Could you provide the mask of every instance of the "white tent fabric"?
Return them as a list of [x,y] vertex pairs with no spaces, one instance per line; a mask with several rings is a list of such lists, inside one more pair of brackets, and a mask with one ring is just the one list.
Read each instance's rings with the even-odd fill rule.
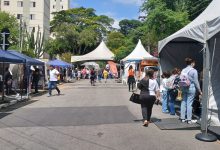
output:
[[157,59],[157,58],[149,54],[145,49],[142,44],[141,40],[139,40],[138,43],[133,51],[126,57],[121,61],[124,61],[125,62],[124,65],[125,66],[124,73],[122,76],[122,82],[126,84],[127,84],[128,70],[130,65],[132,65],[135,70],[139,70],[137,68],[137,61],[140,62],[138,61],[145,60],[152,60]]
[[143,46],[141,42],[141,41],[140,39],[136,47],[135,48],[128,56],[121,60],[124,61],[134,61],[148,59],[156,59],[158,58],[154,57],[147,52]]
[[100,67],[98,66],[100,65],[95,62],[86,62],[81,65],[82,66],[86,66],[84,67],[90,68],[94,67],[95,69],[99,69]]
[[190,57],[196,60],[196,66],[199,72],[202,72],[203,65],[203,57],[202,50],[204,46],[205,40],[205,29],[207,29],[207,34],[206,39],[208,42],[209,49],[211,54],[210,59],[212,61],[210,66],[211,72],[210,83],[211,91],[211,95],[209,101],[209,108],[212,112],[212,124],[220,126],[220,78],[219,73],[220,75],[220,64],[219,60],[220,54],[220,10],[219,8],[220,4],[220,0],[213,0],[203,13],[194,20],[189,24],[180,30],[170,36],[159,42],[158,48],[159,52],[160,60],[162,71],[170,70],[175,67],[183,68],[185,67],[184,60],[186,57]]
[[98,47],[96,49],[89,53],[81,56],[72,56],[71,58],[71,62],[89,61],[92,60],[90,61],[95,60],[93,61],[98,60],[113,60],[114,58],[114,54],[107,48],[106,44],[102,41]]

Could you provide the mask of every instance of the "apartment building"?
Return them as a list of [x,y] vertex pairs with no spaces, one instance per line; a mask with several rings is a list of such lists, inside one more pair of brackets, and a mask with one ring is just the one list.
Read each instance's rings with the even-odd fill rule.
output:
[[50,16],[50,20],[53,20],[53,14],[51,13],[55,12],[58,12],[64,10],[68,10],[70,7],[70,0],[50,0],[50,9],[51,15]]
[[33,28],[38,29],[38,25],[40,28],[40,30],[42,34],[44,30],[46,40],[49,37],[50,33],[50,0],[0,0],[0,9],[1,11],[5,11],[16,16],[19,22],[22,22],[23,27],[25,24],[26,26],[28,31],[32,31]]

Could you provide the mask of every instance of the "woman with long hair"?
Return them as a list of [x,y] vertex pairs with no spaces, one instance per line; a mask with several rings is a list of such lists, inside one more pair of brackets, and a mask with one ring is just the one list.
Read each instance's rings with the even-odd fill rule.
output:
[[146,75],[138,84],[138,88],[141,90],[140,95],[141,105],[143,120],[143,126],[147,127],[150,122],[152,111],[153,105],[157,99],[158,101],[160,97],[160,93],[159,86],[156,80],[154,80],[154,71],[150,69],[146,71]]
[[131,65],[129,66],[128,75],[128,82],[127,80],[129,88],[129,93],[131,90],[132,88],[132,92],[134,90],[135,78],[135,74],[133,68],[133,66]]

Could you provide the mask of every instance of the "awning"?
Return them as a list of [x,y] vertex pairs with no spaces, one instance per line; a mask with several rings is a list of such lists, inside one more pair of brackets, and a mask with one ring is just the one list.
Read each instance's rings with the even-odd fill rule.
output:
[[73,65],[69,63],[65,62],[61,60],[55,59],[57,60],[52,60],[46,63],[49,65],[57,66],[62,67],[72,67]]
[[12,54],[25,60],[26,65],[32,66],[30,65],[37,66],[43,66],[44,64],[44,63],[35,59],[25,55],[14,50],[8,50],[8,52]]
[[25,60],[10,53],[8,51],[0,50],[0,62],[9,63],[25,63]]

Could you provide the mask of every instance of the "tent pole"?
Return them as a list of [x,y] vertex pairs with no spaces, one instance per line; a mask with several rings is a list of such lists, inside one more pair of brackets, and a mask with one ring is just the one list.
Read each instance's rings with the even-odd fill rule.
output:
[[5,65],[3,61],[3,69],[2,82],[3,80],[2,85],[2,101],[4,101],[5,94],[4,90],[5,92],[5,84],[4,86],[5,82],[5,74],[4,76],[5,72]]
[[200,133],[195,136],[197,140],[208,142],[213,142],[217,140],[217,137],[209,133],[208,132],[208,112],[209,94],[209,87],[210,79],[209,81],[210,73],[209,75],[210,67],[210,54],[208,42],[208,29],[207,22],[205,23],[204,42],[204,46],[205,48],[203,52],[203,89],[202,104],[202,108],[201,125],[201,133]]

